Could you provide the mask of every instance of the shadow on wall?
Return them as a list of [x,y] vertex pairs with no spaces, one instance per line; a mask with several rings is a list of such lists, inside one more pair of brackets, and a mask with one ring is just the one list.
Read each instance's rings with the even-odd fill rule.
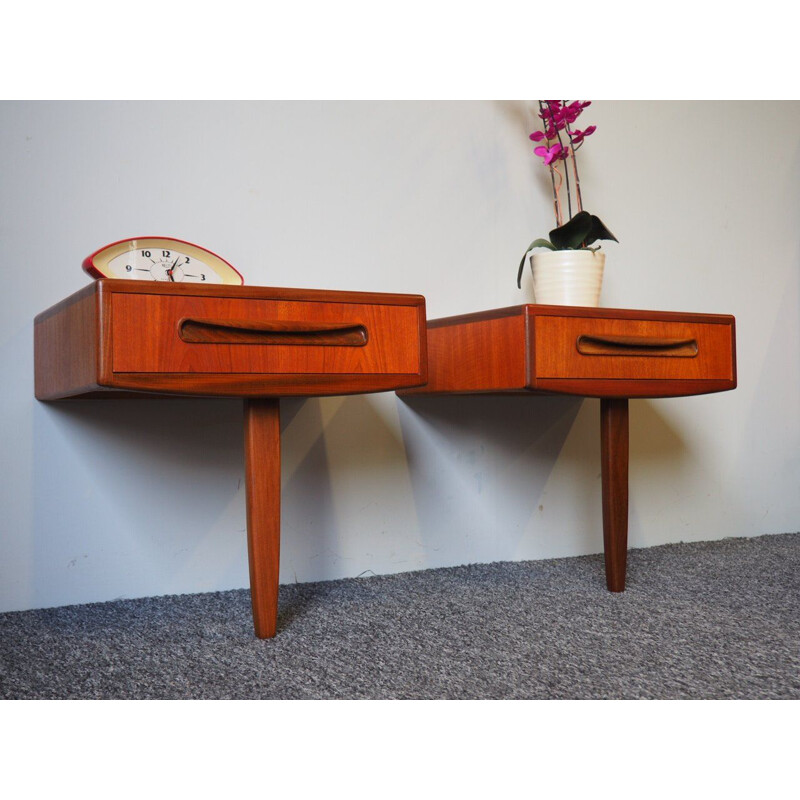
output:
[[[368,569],[387,572],[456,564],[599,552],[602,548],[598,401],[564,397],[490,397],[398,398],[389,394],[373,398],[362,396],[282,400],[282,583],[356,575]],[[248,586],[241,400],[178,399],[75,401],[34,406],[33,473],[34,532],[28,582],[32,608],[125,597],[214,590]],[[637,401],[632,416],[632,470],[655,469],[661,476],[679,468],[686,451],[683,441],[649,401]]]
[[401,419],[421,536],[430,548],[464,553],[460,563],[488,562],[523,557],[529,550],[523,540],[532,519],[536,517],[542,494],[581,407],[581,398],[537,397],[454,396],[430,398],[410,396],[402,399],[410,412],[401,415]]
[[[79,400],[33,405],[33,533],[26,586],[31,608],[109,599],[236,588],[248,585],[242,419],[242,400],[158,398],[150,399]],[[282,582],[315,580],[356,574],[364,569],[362,551],[373,530],[395,540],[398,528],[387,528],[382,517],[390,516],[395,527],[408,524],[401,511],[410,494],[405,456],[397,425],[389,425],[366,396],[281,400],[282,462]],[[395,485],[400,489],[395,508]]]
[[411,502],[412,494],[407,460],[397,417],[396,400],[392,394],[365,396],[332,397],[306,401],[286,430],[283,440],[283,538],[281,562],[282,582],[357,575],[367,571],[389,572],[420,567],[413,554],[416,523]]
[[684,405],[698,398],[677,398],[660,400],[630,399],[629,528],[628,547],[642,547],[653,543],[650,538],[665,526],[674,531],[681,523],[680,504],[676,504],[675,487],[681,485],[693,459],[691,435],[687,440],[659,408],[663,404],[677,403]]
[[[445,540],[458,541],[464,563],[547,557],[603,551],[598,400],[566,397],[451,396],[403,398],[408,410],[401,418],[421,535],[430,546],[444,548]],[[688,451],[682,438],[650,400],[633,400],[631,415],[631,471],[644,479],[652,471],[662,481],[666,475],[679,473]],[[640,525],[631,499],[631,532]]]
[[[242,442],[241,401],[169,399],[85,400],[35,404],[33,432],[33,531],[30,594],[37,607],[120,597],[201,591],[221,585],[247,585]],[[191,572],[208,573],[204,588],[186,588]],[[232,540],[220,548],[214,542],[221,534]]]

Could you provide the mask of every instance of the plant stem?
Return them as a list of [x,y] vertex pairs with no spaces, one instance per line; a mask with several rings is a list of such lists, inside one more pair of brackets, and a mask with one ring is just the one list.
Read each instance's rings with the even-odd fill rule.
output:
[[550,165],[551,173],[558,174],[559,180],[556,191],[557,207],[557,227],[560,227],[563,223],[563,217],[560,196],[560,190],[564,182],[560,172],[555,167]]
[[[581,180],[578,176],[578,159],[575,153],[576,148],[573,145],[572,150],[572,170],[575,175],[575,192],[578,203],[578,211],[583,211],[583,198],[581,195]],[[571,133],[567,124],[567,134]]]
[[581,190],[577,166],[576,149],[574,145],[572,145],[572,138],[569,124],[567,121],[566,126],[567,133],[570,139],[574,175],[575,179],[576,193],[576,197],[579,211],[583,210]]
[[579,179],[577,167],[577,161],[575,155],[574,148],[573,151],[572,158],[573,164],[573,168],[575,180],[576,188],[576,193],[579,211],[583,211],[582,198]]
[[[570,185],[567,166],[565,162],[565,173],[567,192],[567,199],[568,207],[569,219],[572,219],[571,198],[571,194]],[[556,133],[559,143],[562,147],[563,152],[563,143],[561,139],[560,133],[556,127]],[[562,101],[562,108],[566,105],[566,101]]]
[[[554,208],[556,220],[556,227],[560,227],[561,223],[561,217],[558,196],[556,188],[554,171],[552,167],[550,167],[550,171],[554,200]],[[542,123],[544,132],[546,136],[547,120],[542,116]],[[544,108],[541,100],[538,101],[541,115],[544,115]]]

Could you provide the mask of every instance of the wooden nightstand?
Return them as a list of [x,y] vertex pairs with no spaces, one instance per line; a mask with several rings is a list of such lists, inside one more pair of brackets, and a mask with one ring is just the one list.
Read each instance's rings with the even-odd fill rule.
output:
[[280,449],[279,398],[283,396],[322,396],[382,391],[419,385],[426,381],[426,347],[425,302],[422,296],[233,286],[210,286],[101,279],[35,317],[35,393],[43,401],[89,398],[176,396],[224,396],[245,398],[244,434],[249,565],[255,631],[261,639],[276,635],[280,531]]
[[601,398],[601,443],[603,524],[607,587],[616,593],[625,589],[628,515],[628,398],[685,396],[729,390],[736,388],[735,323],[733,316],[559,306],[523,305],[434,320],[428,323],[429,382],[423,387],[398,391],[398,395],[491,394],[562,394]]

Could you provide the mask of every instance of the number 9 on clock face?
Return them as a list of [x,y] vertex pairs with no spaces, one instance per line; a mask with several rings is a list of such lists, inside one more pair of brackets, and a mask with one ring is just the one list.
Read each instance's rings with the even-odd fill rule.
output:
[[120,241],[102,248],[87,258],[83,264],[84,271],[96,278],[107,278],[178,283],[234,284],[243,284],[242,276],[227,262],[210,251],[190,243],[175,239],[160,237],[142,237]]

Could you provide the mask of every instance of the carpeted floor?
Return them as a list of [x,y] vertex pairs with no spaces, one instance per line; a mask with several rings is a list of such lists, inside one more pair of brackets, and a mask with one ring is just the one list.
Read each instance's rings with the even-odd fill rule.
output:
[[676,545],[630,551],[628,591],[617,596],[605,590],[602,556],[457,567],[386,576],[280,587],[279,636],[261,642],[252,635],[248,590],[121,601],[0,615],[0,698],[238,698],[245,699],[422,698],[800,698],[800,533],[758,537]]

